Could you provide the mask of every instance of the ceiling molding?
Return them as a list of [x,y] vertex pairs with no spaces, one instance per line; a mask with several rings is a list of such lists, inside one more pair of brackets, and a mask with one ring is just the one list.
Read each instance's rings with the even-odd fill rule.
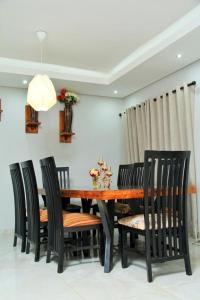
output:
[[174,23],[161,33],[144,45],[144,46],[140,47],[136,50],[130,55],[123,60],[116,66],[112,70],[109,75],[109,84],[126,74],[133,69],[139,65],[143,63],[153,56],[157,54],[187,34],[192,31],[200,25],[200,5],[199,5]]
[[104,85],[109,85],[143,63],[183,37],[196,28],[200,26],[200,5],[199,5],[192,10],[150,41],[140,47],[114,67],[109,73],[105,73],[82,69],[50,64],[43,64],[35,62],[0,57],[0,73],[18,74],[23,75],[33,76],[37,73],[46,73],[50,78],[81,82]]
[[0,57],[0,72],[3,73],[17,74],[24,75],[33,76],[37,73],[45,73],[50,77],[56,79],[85,82],[87,83],[104,84],[102,85],[108,84],[107,74],[83,69],[68,67],[57,65],[40,63],[29,61],[13,59],[2,57]]

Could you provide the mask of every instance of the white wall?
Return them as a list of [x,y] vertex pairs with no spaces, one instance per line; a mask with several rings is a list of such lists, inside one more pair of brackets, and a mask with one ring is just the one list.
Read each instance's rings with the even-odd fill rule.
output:
[[88,174],[88,170],[92,167],[95,167],[99,155],[102,154],[104,158],[113,169],[114,174],[113,179],[113,185],[116,181],[117,168],[120,162],[121,148],[120,136],[121,134],[121,121],[118,115],[122,108],[122,101],[117,99],[87,96],[81,95],[79,103],[73,107],[74,112],[73,129],[76,135],[74,136],[71,144],[63,144],[59,143],[59,110],[63,109],[63,105],[59,103],[48,112],[39,113],[39,119],[42,123],[38,134],[25,134],[24,121],[24,108],[26,101],[26,90],[0,87],[0,97],[2,101],[3,114],[0,124],[0,229],[8,229],[13,227],[14,219],[13,194],[8,165],[11,163],[18,162],[29,159],[33,160],[39,185],[41,185],[41,174],[39,164],[39,159],[50,155],[54,156],[58,166],[70,166],[70,171],[71,183],[75,185],[89,185],[91,180]]
[[[200,61],[196,61],[198,62],[192,64],[181,70],[172,74],[172,75],[168,76],[161,80],[156,82],[133,94],[124,99],[125,100],[124,105],[124,109],[137,104],[143,102],[148,99],[154,98],[161,95],[166,92],[170,91],[179,86],[181,86],[185,83],[189,83],[195,80],[197,84],[196,93],[195,109],[194,132],[195,145],[196,163],[196,173],[197,195],[199,200],[200,190]],[[198,201],[199,230],[200,233],[200,201]]]
[[166,92],[172,90],[178,86],[182,86],[184,82],[185,83],[189,83],[195,80],[196,81],[198,86],[200,85],[200,60],[184,68],[179,71],[172,74],[168,76],[163,79],[156,82],[144,88],[129,96],[124,99],[124,107],[126,108],[145,101],[145,100],[149,99],[154,98],[161,95]]

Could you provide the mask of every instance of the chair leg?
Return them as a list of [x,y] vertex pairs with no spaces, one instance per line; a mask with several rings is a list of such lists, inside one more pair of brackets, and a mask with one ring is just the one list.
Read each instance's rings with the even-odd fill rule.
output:
[[30,252],[30,242],[27,242],[26,249],[26,254],[29,254]]
[[99,232],[99,254],[100,262],[101,266],[104,266],[104,262],[105,250],[105,243],[103,229],[104,228],[100,227]]
[[127,250],[126,252],[127,248],[127,233],[123,228],[123,226],[121,226],[119,227],[120,233],[120,244],[121,254],[121,258],[122,268],[126,268],[128,267],[128,263]]
[[130,232],[130,248],[135,248],[135,240],[137,235],[133,232]]
[[39,243],[35,245],[35,262],[38,262],[40,258],[40,243]]
[[22,253],[25,252],[26,246],[26,237],[23,237],[22,240],[21,251]]
[[50,263],[51,257],[51,250],[47,249],[47,252],[46,263]]
[[58,264],[57,273],[63,273],[63,269],[64,257],[64,252],[62,251],[59,255],[58,260]]
[[[73,240],[77,241],[77,239],[78,237],[76,232],[73,232],[72,235]],[[77,251],[73,251],[74,258],[75,257],[77,257],[78,256],[78,252]]]
[[[83,246],[87,246],[89,241],[90,236],[88,235],[90,235],[90,231],[83,231],[82,234],[83,242]],[[90,250],[83,250],[84,257],[86,258],[90,257]]]
[[187,232],[186,231],[184,238],[185,244],[184,242],[185,246],[185,250],[184,257],[185,266],[186,274],[188,275],[192,275],[192,271],[190,261],[189,249],[188,240]]
[[192,271],[191,267],[189,254],[187,254],[187,256],[186,254],[184,258],[185,266],[186,274],[188,275],[192,275]]
[[147,276],[148,282],[152,282],[152,269],[151,262],[149,258],[146,258],[147,272]]
[[151,250],[150,237],[149,232],[145,239],[145,246],[146,258],[147,274],[147,278],[148,282],[152,282],[152,272],[151,257]]
[[13,248],[14,247],[16,247],[17,243],[17,236],[14,236]]

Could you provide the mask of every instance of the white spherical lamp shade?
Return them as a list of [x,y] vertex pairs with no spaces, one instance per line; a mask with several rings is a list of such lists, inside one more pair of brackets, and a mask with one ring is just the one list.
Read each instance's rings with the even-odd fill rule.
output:
[[55,88],[54,87],[51,81],[47,75],[41,75],[39,74],[35,76],[34,77],[29,84],[27,98],[27,102],[37,111],[45,111],[49,110],[52,106],[56,104],[57,101]]

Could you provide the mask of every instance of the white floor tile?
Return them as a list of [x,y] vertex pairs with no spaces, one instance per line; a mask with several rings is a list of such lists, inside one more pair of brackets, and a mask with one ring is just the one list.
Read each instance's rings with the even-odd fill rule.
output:
[[131,253],[129,257],[130,266],[126,269],[122,269],[119,257],[115,256],[115,266],[111,273],[105,274],[97,258],[77,260],[71,260],[65,263],[65,269],[63,274],[57,274],[57,264],[54,260],[50,264],[46,264],[44,252],[39,263],[35,263],[33,252],[28,255],[20,253],[21,241],[16,248],[12,248],[12,234],[0,234],[0,299],[5,300],[31,300],[50,299],[85,300],[132,300],[136,299],[141,300],[146,299],[161,300],[177,300],[190,298],[192,300],[200,299],[200,247],[196,245],[190,245],[193,274],[192,276],[185,276],[184,262],[182,260],[178,261],[159,264],[153,266],[153,283],[148,283],[144,257],[135,253]]

